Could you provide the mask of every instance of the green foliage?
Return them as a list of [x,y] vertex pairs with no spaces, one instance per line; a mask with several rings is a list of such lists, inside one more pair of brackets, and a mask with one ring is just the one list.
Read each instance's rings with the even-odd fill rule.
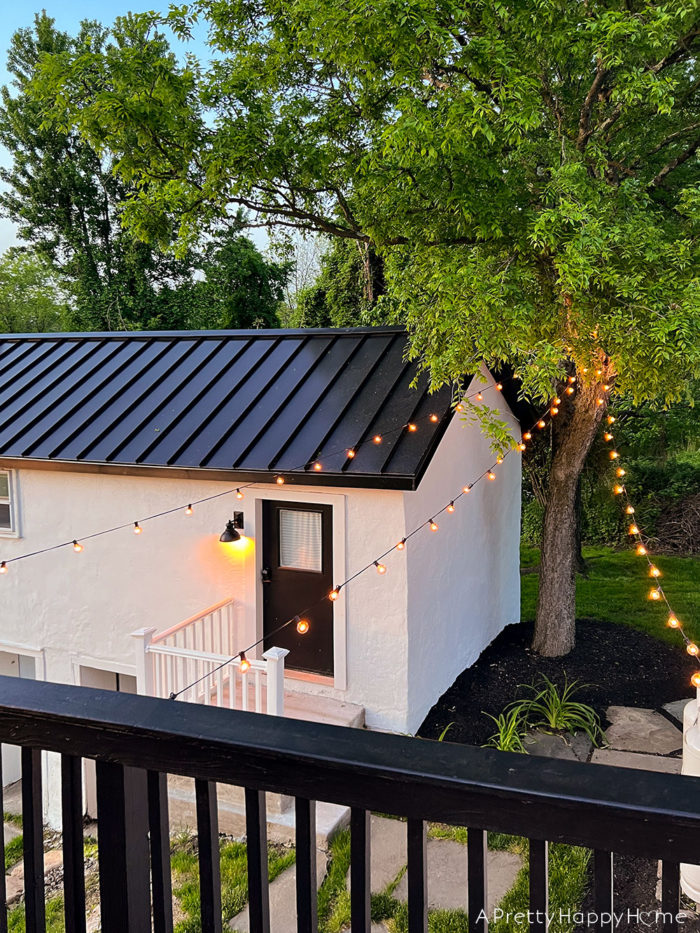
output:
[[63,288],[63,284],[45,259],[38,255],[14,250],[0,256],[0,333],[52,332],[66,329],[70,314],[70,298]]
[[538,683],[524,687],[531,692],[531,696],[523,700],[516,701],[510,708],[512,712],[518,712],[530,728],[575,734],[580,731],[584,732],[596,746],[603,736],[598,715],[589,705],[571,699],[582,688],[574,682],[570,683],[566,679],[561,689],[541,673]]
[[523,710],[515,706],[511,706],[497,716],[484,713],[495,722],[497,730],[489,739],[485,745],[504,751],[519,753],[526,753],[523,740],[527,732],[527,722],[523,714]]
[[[46,901],[46,933],[65,933],[64,905],[62,897],[53,897]],[[25,909],[24,904],[20,904],[8,912],[8,933],[25,933],[26,928],[25,919]]]
[[9,871],[22,857],[23,853],[23,836],[17,836],[5,844],[5,872]]
[[[576,576],[576,613],[578,618],[588,618],[628,625],[671,644],[678,645],[678,634],[665,626],[666,616],[665,607],[648,600],[649,584],[646,565],[632,550],[618,551],[605,547],[584,548],[584,557],[587,563],[587,574]],[[664,588],[675,611],[683,621],[684,629],[692,640],[700,641],[700,559],[693,557],[682,558],[662,555],[655,557],[654,562],[662,570]],[[521,618],[528,621],[534,619],[537,596],[538,576],[535,571],[521,576]],[[536,570],[539,560],[539,553],[536,549],[524,547],[520,553],[523,568]]]

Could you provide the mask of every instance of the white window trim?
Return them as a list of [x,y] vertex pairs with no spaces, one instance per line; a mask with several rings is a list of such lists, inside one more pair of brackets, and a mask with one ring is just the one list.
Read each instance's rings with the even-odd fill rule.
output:
[[15,470],[0,467],[0,473],[8,475],[8,485],[11,528],[0,527],[0,538],[20,538],[20,515],[17,474]]
[[11,654],[24,655],[32,658],[36,661],[35,678],[38,682],[46,680],[46,663],[45,650],[33,648],[22,643],[18,643],[10,641],[0,641],[0,651]]
[[80,667],[88,667],[116,674],[136,677],[137,672],[135,664],[125,663],[119,660],[109,660],[81,653],[71,653],[70,658],[73,682],[77,686],[81,686]]

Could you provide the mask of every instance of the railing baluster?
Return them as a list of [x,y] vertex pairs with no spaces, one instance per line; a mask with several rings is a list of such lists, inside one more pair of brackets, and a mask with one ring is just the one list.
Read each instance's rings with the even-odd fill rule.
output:
[[82,778],[82,760],[78,757],[67,755],[61,755],[61,771],[63,870],[64,910],[66,930],[77,933],[84,933],[86,928],[83,823]]
[[[244,711],[248,711],[248,683],[247,674],[240,674],[241,687],[241,709]],[[238,672],[240,673],[240,667]]]
[[680,908],[680,863],[664,860],[662,864],[662,888],[661,907],[663,919],[662,933],[678,933],[679,928],[678,915]]
[[614,925],[612,916],[614,905],[614,895],[613,876],[614,868],[613,853],[602,850],[595,850],[593,855],[594,863],[593,869],[594,879],[594,911],[597,921],[593,928],[596,933],[613,933]]
[[216,707],[224,707],[224,670],[220,666],[216,673]]
[[353,933],[370,933],[371,923],[371,911],[370,812],[362,809],[352,808],[351,813],[351,926]]
[[167,774],[159,772],[149,771],[147,775],[151,868],[152,881],[153,923],[154,933],[172,933],[173,928],[172,907],[172,892],[170,854],[170,842],[167,785]]
[[487,886],[487,834],[483,829],[468,829],[467,846],[468,902],[468,921],[469,933],[487,933],[488,927],[487,911],[488,907]]
[[98,840],[98,860],[101,867],[100,874],[101,933],[151,933],[151,909],[146,774],[143,770],[98,760],[96,766]]
[[548,911],[548,842],[540,840],[529,839],[529,887],[530,933],[547,933],[548,927],[547,915]]
[[255,711],[259,713],[263,712],[262,701],[262,696],[261,673],[257,668],[255,671]]
[[266,812],[266,800],[264,792],[246,788],[245,793],[246,826],[247,838],[248,889],[249,903],[249,933],[270,933],[268,866]]
[[26,933],[43,933],[45,926],[43,831],[41,763],[41,750],[22,746],[21,755],[22,790],[23,846],[25,897]]
[[297,797],[295,802],[296,842],[296,895],[297,917],[297,933],[317,933],[318,926],[317,905],[316,818],[316,802]]
[[407,823],[407,854],[408,896],[408,933],[427,933],[428,925],[427,872],[427,833],[424,821],[409,819]]
[[[4,868],[5,862],[5,854],[4,831],[0,835],[0,865],[4,866],[0,874],[0,933],[7,933],[8,925],[6,903],[6,881]],[[4,796],[3,791],[4,781],[2,769],[2,745],[0,745],[0,811],[4,813]]]
[[201,915],[202,933],[222,933],[222,918],[220,872],[220,858],[218,832],[218,820],[216,786],[213,782],[197,779],[195,783],[198,841]]

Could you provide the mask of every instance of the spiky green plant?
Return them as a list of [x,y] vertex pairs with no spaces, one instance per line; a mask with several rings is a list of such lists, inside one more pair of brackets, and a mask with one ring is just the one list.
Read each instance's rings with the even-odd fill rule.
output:
[[497,716],[485,713],[496,725],[497,731],[487,740],[486,747],[494,747],[502,751],[508,751],[520,753],[526,753],[523,740],[527,730],[527,725],[518,706],[511,706]]
[[531,685],[522,685],[532,693],[531,697],[513,703],[508,709],[520,717],[524,717],[531,728],[537,728],[555,732],[566,732],[574,734],[578,731],[584,732],[595,745],[599,745],[603,735],[599,717],[592,707],[571,698],[583,688],[576,681],[569,683],[566,676],[561,690],[544,675],[540,675],[540,680]]

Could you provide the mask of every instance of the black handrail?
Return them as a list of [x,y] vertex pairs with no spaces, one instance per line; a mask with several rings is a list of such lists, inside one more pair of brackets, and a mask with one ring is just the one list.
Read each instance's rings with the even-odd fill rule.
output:
[[[353,933],[361,933],[370,896],[361,871],[368,857],[367,812],[380,811],[407,818],[412,874],[424,880],[414,890],[411,930],[418,930],[425,911],[425,860],[420,837],[424,820],[470,827],[470,860],[478,873],[483,832],[498,831],[537,840],[582,845],[596,850],[596,878],[609,878],[609,852],[664,859],[677,894],[677,863],[700,861],[700,779],[508,753],[325,725],[86,688],[0,677],[0,741],[25,746],[25,764],[36,794],[37,749],[61,753],[65,759],[90,758],[98,760],[98,812],[112,847],[130,846],[125,782],[132,768],[196,778],[198,821],[211,860],[216,834],[215,781],[245,787],[249,842],[259,874],[264,858],[264,791],[295,796],[305,835],[304,851],[312,856],[309,803],[318,800],[351,806],[355,840],[357,891],[353,882]],[[148,779],[151,837],[162,827],[167,798],[164,781]],[[251,930],[267,931],[266,881],[251,887]],[[215,929],[217,875],[208,873],[207,928]],[[546,885],[546,847],[532,845],[533,876]],[[148,896],[148,890],[133,885],[103,898]],[[311,931],[315,915],[307,900],[302,912]],[[75,814],[75,777],[65,804]],[[483,889],[484,880],[477,874],[470,878],[470,891]],[[107,809],[114,800],[117,816],[100,812],[100,798]],[[673,890],[664,883],[665,904],[673,902]],[[154,877],[162,878],[163,844]],[[301,871],[310,898],[311,873]],[[106,927],[102,929],[139,929],[138,925]]]

